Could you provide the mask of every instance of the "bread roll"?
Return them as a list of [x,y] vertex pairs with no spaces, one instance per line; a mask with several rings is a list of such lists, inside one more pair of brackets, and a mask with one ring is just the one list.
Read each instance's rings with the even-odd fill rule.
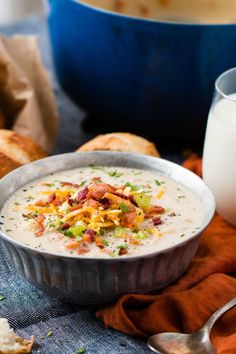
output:
[[8,173],[18,167],[31,162],[42,158],[47,156],[46,152],[29,138],[20,135],[13,131],[2,129],[0,129],[0,178],[1,178]]
[[122,151],[139,153],[159,157],[160,155],[153,143],[139,136],[133,134],[127,133],[109,133],[111,134],[100,135],[89,141],[80,147],[76,152],[83,151],[106,150]]

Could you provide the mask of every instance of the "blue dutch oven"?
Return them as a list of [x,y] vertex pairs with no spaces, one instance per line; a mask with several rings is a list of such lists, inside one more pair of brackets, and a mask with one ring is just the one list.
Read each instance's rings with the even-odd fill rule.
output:
[[152,135],[171,138],[176,137],[201,138],[203,134],[216,77],[225,70],[236,65],[236,24],[223,24],[213,25],[165,22],[122,15],[93,7],[74,0],[49,0],[49,26],[56,70],[59,81],[66,92],[81,106],[95,117],[103,118],[121,130],[129,130],[147,132]]

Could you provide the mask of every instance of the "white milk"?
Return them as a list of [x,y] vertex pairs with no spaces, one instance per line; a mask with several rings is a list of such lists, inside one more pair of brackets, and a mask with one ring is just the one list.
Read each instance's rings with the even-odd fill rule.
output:
[[203,163],[203,177],[205,181],[209,186],[216,198],[217,210],[226,220],[235,225],[236,225],[236,94],[228,96],[231,99],[224,98],[220,99],[217,103],[212,105],[209,115],[205,140]]

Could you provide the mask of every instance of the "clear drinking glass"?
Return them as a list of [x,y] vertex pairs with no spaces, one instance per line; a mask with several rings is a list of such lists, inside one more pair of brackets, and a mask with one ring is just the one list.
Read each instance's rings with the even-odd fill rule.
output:
[[215,196],[216,202],[216,207],[219,214],[228,222],[236,226],[236,67],[225,72],[216,80],[215,87],[215,92],[211,108],[209,114],[205,139],[203,158],[203,178]]

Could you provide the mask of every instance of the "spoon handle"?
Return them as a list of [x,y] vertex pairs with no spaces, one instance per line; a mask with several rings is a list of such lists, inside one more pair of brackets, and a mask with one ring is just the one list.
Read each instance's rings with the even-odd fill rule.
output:
[[206,323],[203,328],[205,330],[209,333],[211,330],[214,324],[218,319],[221,316],[230,309],[236,305],[236,297],[235,297],[227,303],[222,307],[215,312],[209,319]]

